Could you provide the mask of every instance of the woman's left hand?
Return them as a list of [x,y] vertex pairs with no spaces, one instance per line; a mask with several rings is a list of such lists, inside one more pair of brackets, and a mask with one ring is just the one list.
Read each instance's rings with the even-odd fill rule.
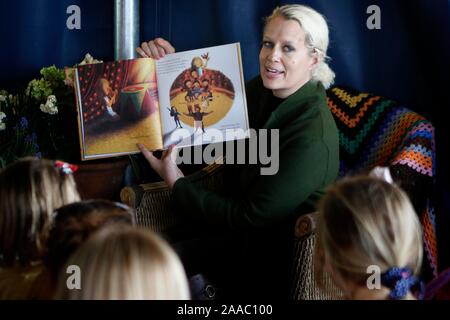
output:
[[161,159],[156,158],[143,144],[138,144],[138,147],[153,169],[160,175],[162,179],[166,182],[170,189],[172,189],[174,184],[180,178],[185,176],[178,167],[176,163],[176,152],[173,151],[175,145],[171,145],[167,150],[163,151]]

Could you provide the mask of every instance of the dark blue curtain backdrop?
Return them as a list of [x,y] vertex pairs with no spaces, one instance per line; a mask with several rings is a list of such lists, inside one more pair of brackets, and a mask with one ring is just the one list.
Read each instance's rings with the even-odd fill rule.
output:
[[[438,175],[439,188],[437,194],[442,197],[440,219],[448,219],[450,169],[446,168],[450,162],[445,150],[447,146],[446,138],[450,137],[448,120],[443,115],[444,110],[450,106],[449,81],[449,0],[306,0],[297,2],[307,4],[326,15],[330,28],[330,48],[331,66],[337,74],[336,83],[379,94],[398,100],[433,121],[437,129]],[[54,64],[60,67],[79,62],[87,52],[100,59],[113,60],[113,1],[103,0],[90,1],[84,0],[18,0],[12,1],[0,0],[0,87],[13,91],[26,85],[29,80],[37,76],[41,67]],[[276,5],[287,3],[286,1],[260,0],[199,0],[195,1],[175,0],[141,0],[141,40],[148,40],[160,36],[170,40],[179,51],[234,42],[241,42],[245,75],[247,80],[258,74],[258,57],[263,17],[268,15]],[[377,4],[381,9],[381,30],[369,30],[366,26],[367,6]],[[74,4],[81,8],[81,30],[70,30],[66,29],[67,7]],[[447,238],[440,243],[450,243],[449,232],[440,232]],[[441,227],[449,226],[450,222],[446,220],[438,223]]]

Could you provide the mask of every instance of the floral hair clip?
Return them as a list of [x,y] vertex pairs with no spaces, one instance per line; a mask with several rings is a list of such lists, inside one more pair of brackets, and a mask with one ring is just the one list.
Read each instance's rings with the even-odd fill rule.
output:
[[72,174],[78,170],[78,166],[76,165],[70,164],[62,161],[56,160],[55,163],[55,167],[59,169],[61,173],[65,175]]

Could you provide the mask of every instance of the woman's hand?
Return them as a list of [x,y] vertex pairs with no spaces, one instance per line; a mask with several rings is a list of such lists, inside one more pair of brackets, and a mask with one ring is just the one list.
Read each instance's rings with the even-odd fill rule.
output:
[[174,184],[180,178],[185,176],[178,167],[176,163],[176,152],[173,151],[175,145],[171,145],[167,150],[163,151],[161,159],[156,158],[143,144],[138,144],[138,147],[153,169],[160,175],[162,179],[166,182],[170,189],[172,189]]
[[142,57],[149,57],[154,59],[158,59],[163,57],[167,54],[174,53],[175,49],[169,42],[162,38],[157,38],[147,42],[143,42],[140,47],[136,48],[137,53]]

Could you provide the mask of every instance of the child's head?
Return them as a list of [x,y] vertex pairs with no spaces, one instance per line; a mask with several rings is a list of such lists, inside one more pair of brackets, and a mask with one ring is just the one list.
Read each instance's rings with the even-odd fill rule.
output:
[[422,240],[420,224],[412,205],[407,196],[400,188],[383,180],[371,177],[362,176],[344,179],[329,188],[322,200],[319,207],[318,240],[318,253],[322,260],[315,265],[325,265],[325,270],[329,272],[336,284],[350,297],[353,289],[367,286],[368,277],[373,274],[368,271],[368,266],[377,266],[382,274],[395,267],[401,268],[408,267],[416,276],[420,269],[422,260]]
[[195,57],[192,59],[191,66],[194,70],[194,68],[199,68],[203,67],[203,60],[199,57]]
[[0,172],[0,264],[4,266],[12,266],[17,263],[26,264],[41,258],[44,240],[49,222],[53,211],[63,205],[80,200],[74,179],[69,168],[63,168],[54,161],[35,158],[23,158],[8,166]]
[[192,82],[189,78],[188,80],[185,80],[184,83],[184,88],[188,88],[188,89],[192,87]]
[[187,280],[182,264],[173,249],[162,239],[156,234],[149,230],[114,225],[104,228],[95,234],[75,252],[69,260],[68,264],[77,266],[82,270],[81,285],[81,290],[68,290],[66,286],[67,274],[62,276],[59,280],[59,290],[56,297],[66,299],[144,299],[148,300],[189,299],[189,290]]
[[86,200],[69,204],[62,207],[55,211],[47,242],[47,251],[44,258],[45,263],[49,269],[53,277],[56,278],[64,266],[71,254],[95,232],[104,226],[116,223],[120,223],[126,225],[133,225],[134,213],[132,209],[120,203],[117,203],[106,200]]

